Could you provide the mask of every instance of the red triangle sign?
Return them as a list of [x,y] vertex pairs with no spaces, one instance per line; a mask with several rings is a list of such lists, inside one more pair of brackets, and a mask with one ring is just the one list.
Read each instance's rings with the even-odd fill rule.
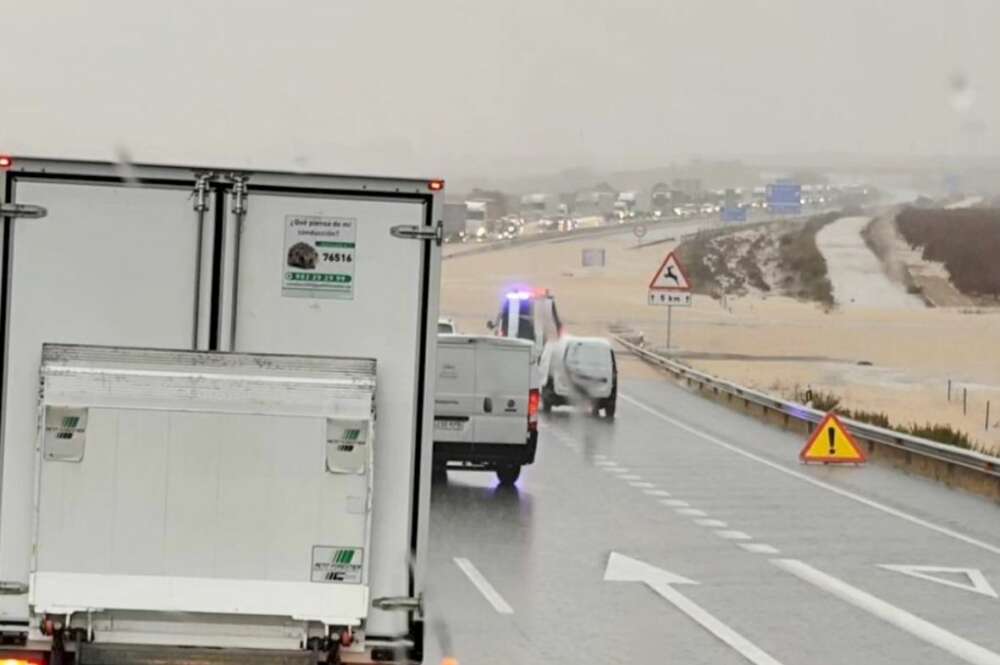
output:
[[650,281],[649,290],[658,291],[690,291],[691,287],[691,283],[674,252],[670,252],[666,256],[661,265]]

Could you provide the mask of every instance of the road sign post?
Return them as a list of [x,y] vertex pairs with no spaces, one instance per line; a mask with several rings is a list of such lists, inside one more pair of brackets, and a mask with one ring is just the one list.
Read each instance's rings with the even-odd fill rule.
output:
[[671,345],[672,318],[672,312],[673,306],[668,305],[667,308],[668,315],[667,330],[666,347],[669,352]]

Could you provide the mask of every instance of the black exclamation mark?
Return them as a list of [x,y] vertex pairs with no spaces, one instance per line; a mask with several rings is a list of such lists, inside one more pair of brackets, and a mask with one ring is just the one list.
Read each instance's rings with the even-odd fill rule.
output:
[[835,438],[835,431],[834,427],[830,426],[827,430],[828,439],[829,445],[829,456],[833,457],[836,453]]

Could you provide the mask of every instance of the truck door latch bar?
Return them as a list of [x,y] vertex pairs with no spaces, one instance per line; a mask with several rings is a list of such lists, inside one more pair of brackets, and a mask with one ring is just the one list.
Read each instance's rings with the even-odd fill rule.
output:
[[45,207],[37,205],[6,203],[8,204],[0,204],[0,217],[18,218],[35,219],[46,217],[48,212]]
[[423,606],[422,594],[415,597],[402,596],[377,598],[372,601],[373,607],[380,610],[393,611],[413,611],[422,612]]
[[404,239],[426,240],[433,241],[439,246],[442,244],[444,232],[442,223],[440,220],[436,226],[431,227],[411,225],[398,225],[390,228],[390,232],[393,237]]
[[22,595],[27,594],[29,590],[27,584],[19,582],[5,581],[0,581],[0,595]]

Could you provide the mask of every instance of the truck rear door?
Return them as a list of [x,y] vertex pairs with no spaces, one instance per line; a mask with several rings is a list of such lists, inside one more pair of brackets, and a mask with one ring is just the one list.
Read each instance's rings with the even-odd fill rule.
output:
[[[255,176],[250,182],[244,215],[231,212],[241,206],[229,204],[228,257],[224,267],[234,288],[224,295],[223,320],[232,324],[220,333],[225,346],[240,352],[330,355],[377,358],[377,435],[374,470],[374,504],[377,508],[372,531],[371,584],[373,598],[414,595],[408,564],[421,500],[419,482],[424,427],[429,447],[432,422],[433,366],[426,375],[427,349],[435,343],[436,303],[430,303],[431,268],[429,243],[393,237],[393,226],[425,227],[431,219],[430,198],[350,193],[277,180],[271,182]],[[405,634],[406,615],[373,610],[368,626],[369,634],[392,636]]]
[[[2,443],[3,459],[0,487],[0,580],[19,585],[28,583],[34,480],[34,458],[40,358],[43,342],[119,345],[192,349],[198,264],[199,225],[190,200],[192,178],[129,183],[111,174],[63,175],[40,170],[6,175],[3,201],[42,207],[48,212],[42,219],[4,218],[3,275],[4,346]],[[19,621],[28,617],[28,595],[0,595],[0,620]]]

